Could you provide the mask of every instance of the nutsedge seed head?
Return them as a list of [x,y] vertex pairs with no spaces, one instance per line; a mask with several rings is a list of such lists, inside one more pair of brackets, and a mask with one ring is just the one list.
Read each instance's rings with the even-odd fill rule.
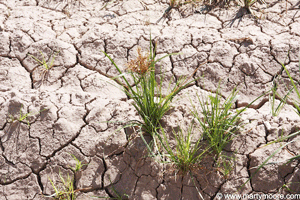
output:
[[141,75],[143,75],[148,71],[149,71],[151,65],[151,61],[149,57],[149,54],[143,55],[139,46],[137,50],[138,54],[137,59],[131,60],[125,65],[127,65],[127,69],[133,72],[137,73]]

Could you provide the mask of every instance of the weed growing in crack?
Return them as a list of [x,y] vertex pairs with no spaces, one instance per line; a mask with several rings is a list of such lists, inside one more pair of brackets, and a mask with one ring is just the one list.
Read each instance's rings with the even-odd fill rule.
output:
[[175,138],[176,143],[174,148],[169,142],[168,137],[162,126],[159,130],[161,132],[156,134],[152,141],[152,145],[147,143],[143,136],[141,137],[146,145],[151,157],[156,158],[157,161],[161,163],[166,163],[176,167],[174,169],[178,170],[176,174],[178,173],[184,175],[189,174],[192,181],[197,191],[200,198],[204,200],[203,196],[202,196],[200,191],[194,182],[193,173],[199,170],[201,164],[201,160],[204,159],[205,155],[210,149],[210,147],[204,147],[204,145],[201,145],[202,137],[200,137],[197,141],[193,142],[192,135],[194,132],[194,123],[191,123],[190,127],[186,130],[187,134],[181,129],[177,132],[173,131]]
[[161,134],[156,134],[156,138],[154,140],[155,151],[152,150],[148,144],[147,146],[149,151],[154,158],[158,153],[161,161],[167,158],[167,162],[174,164],[179,170],[182,174],[186,174],[187,172],[192,171],[197,168],[204,155],[209,149],[209,148],[204,149],[200,143],[203,137],[200,137],[196,142],[192,143],[192,137],[194,124],[191,124],[187,131],[186,136],[181,128],[177,133],[173,131],[175,138],[176,143],[175,145],[175,149],[170,146],[169,140],[163,128],[161,126],[160,130]]
[[[287,89],[286,98],[281,99],[281,103],[283,107],[284,106],[287,99],[292,91],[293,90],[295,90],[298,99],[292,99],[293,104],[295,108],[295,112],[300,116],[300,101],[299,103],[300,97],[300,92],[297,86],[298,82],[293,80],[288,70],[284,64],[282,64],[282,66],[286,73],[292,85],[292,89]],[[271,162],[273,163],[268,162],[268,161],[288,145],[294,142],[300,142],[295,140],[290,140],[275,150],[261,165],[252,168],[254,169],[256,168],[255,172],[252,175],[241,187],[243,187],[247,183],[257,174],[260,169],[266,165],[271,164],[277,164],[279,163]],[[274,143],[283,142],[289,140],[287,139],[291,139],[300,134],[299,130],[287,136],[282,136],[278,139],[274,141],[270,142],[264,146],[264,147]],[[300,154],[298,154],[289,159],[285,161],[284,160],[285,164],[289,163],[300,158]],[[283,185],[282,187],[287,189],[287,190],[291,192],[287,186],[288,185]],[[300,60],[299,62],[299,72],[300,70]]]
[[59,172],[59,176],[62,184],[60,185],[62,186],[55,186],[55,185],[51,179],[49,177],[49,180],[55,192],[53,195],[49,196],[50,197],[54,197],[54,199],[61,200],[75,200],[76,198],[76,196],[74,188],[74,180],[72,179],[71,178],[69,174],[68,173],[66,180],[61,174],[61,172]]
[[[104,52],[103,53],[108,57],[119,73],[119,75],[113,79],[121,79],[126,83],[123,85],[123,90],[128,97],[134,101],[133,105],[138,113],[142,119],[142,121],[137,121],[132,123],[131,125],[134,126],[136,125],[140,127],[143,132],[153,137],[157,132],[159,128],[161,119],[164,115],[170,108],[170,104],[175,95],[195,80],[189,81],[189,78],[179,80],[169,94],[165,95],[162,94],[162,81],[159,85],[156,80],[155,68],[155,64],[161,60],[166,57],[175,54],[170,54],[166,55],[159,59],[155,60],[155,50],[152,46],[152,41],[150,36],[150,51],[148,55],[142,55],[140,48],[138,51],[138,56],[136,60],[131,60],[127,65],[127,72],[123,73],[120,69],[111,58],[109,55]],[[129,74],[133,81],[133,84],[131,85],[128,79],[123,75]]]
[[229,96],[224,103],[221,103],[221,98],[219,87],[215,95],[209,95],[208,99],[204,100],[197,96],[199,103],[201,107],[201,112],[200,114],[193,104],[193,109],[192,113],[196,119],[200,124],[203,130],[204,137],[208,140],[209,144],[216,154],[218,158],[223,149],[233,138],[238,129],[241,124],[239,121],[239,116],[245,109],[240,110],[233,114],[232,109],[237,98],[238,91],[234,90],[232,92]]
[[227,179],[233,169],[233,168],[235,161],[235,156],[228,156],[222,155],[218,158],[220,159],[216,161],[216,166],[218,171],[222,173],[225,178],[226,179]]
[[[14,139],[18,140],[18,139],[20,132],[20,126],[22,121],[25,120],[27,121],[28,126],[30,126],[29,122],[27,118],[30,114],[30,113],[23,114],[22,110],[23,106],[22,104],[19,112],[19,116],[16,118],[10,114],[9,113],[9,118],[10,124],[7,130],[4,130],[5,134],[6,135],[2,136],[1,140],[3,143],[9,140],[13,135],[13,133],[16,133],[16,138]],[[15,142],[17,143],[17,141]]]
[[[162,81],[160,84],[156,82],[155,64],[164,58],[173,54],[169,54],[159,59],[155,60],[155,50],[152,46],[151,36],[150,39],[150,51],[148,55],[143,55],[140,48],[138,51],[137,59],[129,61],[127,65],[128,72],[134,83],[131,85],[125,75],[110,57],[104,52],[105,54],[116,68],[120,74],[116,77],[122,79],[125,83],[123,86],[123,90],[130,99],[133,99],[134,103],[133,105],[142,119],[142,121],[131,122],[128,126],[139,126],[139,133],[144,133],[152,138],[152,140],[149,145],[143,134],[141,134],[141,137],[148,149],[151,155],[155,157],[158,153],[162,159],[165,156],[169,157],[170,161],[176,165],[182,172],[187,172],[196,167],[196,166],[203,156],[206,150],[201,151],[199,146],[200,140],[195,144],[191,143],[192,126],[188,131],[188,135],[186,138],[182,132],[175,134],[176,142],[177,142],[176,153],[174,153],[169,143],[165,133],[160,123],[161,119],[170,108],[170,104],[173,98],[183,89],[189,85],[195,80],[188,80],[191,78],[198,68],[194,72],[190,77],[180,79],[171,90],[169,94],[165,95],[162,94]],[[162,76],[160,80],[164,80]],[[202,197],[200,193],[198,194]]]
[[[65,178],[62,176],[60,170],[59,173],[60,183],[59,185],[55,185],[53,181],[49,178],[49,180],[55,192],[54,194],[45,197],[53,197],[54,199],[61,200],[75,200],[76,198],[76,194],[77,192],[87,190],[92,188],[76,189],[75,190],[74,184],[75,186],[74,178],[71,178],[69,174],[68,173],[66,178]],[[74,155],[70,154],[76,162],[76,164],[75,168],[69,167],[75,174],[76,177],[76,172],[80,171],[83,166],[88,164],[82,164],[82,162],[77,159]]]
[[[282,71],[283,69],[286,73],[291,83],[291,88],[288,87],[290,86],[284,85],[286,94],[285,94],[283,98],[277,93],[277,90],[279,86],[279,83],[276,83],[277,80],[279,76],[274,77],[273,86],[271,89],[272,93],[272,96],[270,95],[271,110],[272,116],[277,116],[281,110],[287,102],[287,101],[290,97],[291,92],[294,91],[295,91],[297,99],[290,99],[296,109],[296,113],[300,116],[300,91],[297,86],[299,83],[292,78],[288,70],[284,64],[282,63],[281,62],[282,67]],[[275,109],[275,100],[276,96],[279,100],[280,98],[280,102],[279,104]],[[299,73],[300,71],[300,59],[299,61]],[[288,54],[289,56],[289,51]]]
[[[289,89],[286,90],[288,90],[284,96],[285,97],[281,97],[278,93],[277,91],[278,89],[278,83],[274,82],[276,81],[274,80],[270,95],[269,94],[270,109],[272,116],[278,116],[282,109],[285,105],[289,96],[293,90],[293,88]],[[276,106],[276,101],[275,101],[277,98],[280,99],[280,103]]]
[[[298,99],[292,99],[294,107],[296,108],[296,112],[300,117],[300,92],[296,84],[298,84],[298,82],[296,81],[294,81],[289,72],[284,64],[282,64],[282,66],[287,74],[290,81],[291,81],[292,87],[292,88],[296,93]],[[300,60],[299,62],[299,73],[300,71]]]
[[257,100],[266,94],[264,94],[258,97],[245,107],[241,109],[234,111],[232,109],[237,99],[238,90],[234,89],[231,93],[225,100],[222,104],[221,101],[220,86],[217,90],[215,95],[211,95],[206,99],[201,99],[197,95],[198,99],[201,109],[201,113],[196,109],[195,105],[191,105],[193,106],[192,114],[201,125],[204,136],[204,138],[208,141],[210,146],[214,151],[216,155],[216,161],[221,155],[221,153],[224,148],[236,135],[236,134],[243,123],[240,119],[240,115],[250,106]]
[[34,59],[39,63],[39,65],[43,67],[42,70],[39,75],[40,77],[41,78],[33,83],[33,87],[36,89],[40,87],[43,83],[45,81],[48,79],[49,75],[54,63],[55,58],[59,52],[59,51],[55,53],[52,59],[49,64],[49,61],[51,57],[51,55],[47,61],[46,60],[43,53],[40,50],[40,52],[42,56],[42,60],[40,60],[34,56],[28,53],[28,55],[32,57]]
[[9,115],[9,121],[10,125],[9,125],[7,130],[4,130],[4,134],[5,133],[1,138],[1,142],[4,143],[11,139],[10,138],[14,136],[15,137],[16,151],[17,153],[18,151],[18,144],[20,132],[21,124],[25,120],[28,126],[30,126],[29,120],[27,118],[30,116],[32,116],[42,112],[48,109],[44,109],[35,114],[31,113],[27,113],[23,114],[22,110],[23,106],[22,104],[19,111],[19,116],[17,117],[15,117],[10,114]]
[[288,185],[295,184],[300,184],[300,182],[288,182],[290,183],[283,184],[283,187],[282,185],[281,189],[285,189],[291,193],[297,194],[298,192],[289,188],[291,187]]
[[[297,141],[293,140],[290,140],[292,141],[286,142],[286,143],[282,145],[278,148],[265,160],[263,162],[261,165],[254,167],[250,168],[252,169],[256,169],[249,179],[241,186],[239,187],[241,188],[247,184],[258,172],[260,169],[266,165],[271,164],[275,164],[282,163],[282,161],[278,162],[267,162],[284,148],[290,144]],[[294,133],[280,138],[274,141],[270,142],[262,147],[261,148],[265,147],[274,143],[283,142],[300,134],[300,131],[298,131]],[[300,158],[300,155],[295,155],[297,156],[294,156],[283,162],[286,164]]]
[[82,162],[72,154],[70,154],[76,162],[76,164],[75,168],[71,167],[68,167],[74,171],[74,173],[75,173],[79,171],[80,171],[83,166],[87,165],[89,164],[82,164]]

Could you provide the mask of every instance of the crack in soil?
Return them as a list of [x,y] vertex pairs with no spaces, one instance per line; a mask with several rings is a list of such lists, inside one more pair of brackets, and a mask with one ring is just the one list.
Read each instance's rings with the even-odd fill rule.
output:
[[[111,68],[108,68],[105,73],[98,67],[97,69],[98,64],[101,62],[101,58],[97,61],[95,66],[90,66],[86,62],[82,57],[82,48],[85,44],[97,42],[95,41],[99,40],[104,40],[104,51],[107,52],[108,50],[108,38],[104,39],[101,36],[100,39],[92,39],[91,41],[76,45],[75,41],[73,45],[77,52],[76,55],[76,63],[70,67],[65,67],[67,68],[58,79],[57,81],[61,80],[60,85],[58,89],[63,88],[65,83],[62,79],[68,74],[69,68],[73,68],[78,64],[89,70],[97,72],[102,75],[106,77],[111,79],[113,76],[107,74],[110,72]],[[89,126],[87,121],[87,117],[90,113],[91,110],[89,110],[86,105],[96,100],[96,97],[84,104],[85,112],[82,118],[84,125],[81,126],[78,132],[65,144],[61,146],[57,149],[53,151],[51,155],[47,156],[45,163],[43,163],[42,167],[37,170],[31,169],[32,172],[25,178],[29,177],[32,173],[36,175],[38,184],[41,190],[44,191],[44,186],[43,186],[40,174],[41,171],[45,170],[51,158],[55,156],[57,152],[63,149],[70,144],[74,147],[79,150],[80,153],[86,157],[89,157],[84,154],[82,149],[74,143],[81,133],[84,127]],[[121,32],[121,26],[124,30],[127,26],[128,30],[133,25],[124,25],[124,23],[127,23],[125,19],[119,25],[116,21],[110,23],[104,22],[95,22],[95,25],[93,25],[93,18],[91,14],[90,18],[85,16],[84,17],[88,21],[82,22],[84,26],[88,26],[89,27],[86,32],[83,33],[81,32],[79,37],[74,36],[68,32],[65,33],[72,39],[82,39],[87,34],[90,29],[92,30],[93,26],[108,24],[114,25]],[[101,187],[83,191],[84,192],[92,191],[103,190],[111,197],[114,197],[115,195],[109,188],[120,181],[121,179],[126,177],[121,175],[119,180],[104,187],[104,178],[109,168],[105,158],[98,157],[101,158],[104,166],[104,171],[101,175]],[[33,72],[37,68],[35,67],[30,71],[24,64],[24,60],[29,57],[26,55],[24,59],[22,59],[18,56],[13,58],[13,46],[11,38],[9,41],[9,52],[7,56],[0,56],[11,59],[17,58],[23,68],[30,74],[31,83],[31,88],[33,88]],[[106,11],[114,10],[110,12],[112,12],[119,16],[124,16],[130,13],[135,12],[140,12],[140,8],[138,11],[129,11],[124,8],[125,4],[124,2],[120,6],[116,3],[109,8],[105,8]],[[219,33],[225,28],[228,21],[224,20],[213,11],[207,14],[208,17],[211,16],[221,22],[221,28],[217,29]],[[127,166],[125,170],[129,167],[131,169],[137,178],[134,187],[134,195],[138,189],[138,183],[144,175],[138,176],[134,168],[130,163],[126,163]],[[282,75],[284,70],[283,66],[275,75],[263,69],[267,68],[260,67],[264,72],[272,77],[270,81],[267,81],[267,83],[273,82],[280,75]],[[35,4],[42,7],[47,10],[54,11],[59,13],[63,12],[66,16],[69,13],[64,13],[64,9],[68,6],[68,4],[66,4],[65,8],[61,11],[56,10],[56,8],[47,8],[42,1],[36,0]],[[124,154],[129,143],[128,137],[125,145],[122,146],[123,150],[119,153],[113,153],[106,158],[110,159],[114,156],[122,157]],[[174,65],[175,59],[171,56],[169,57],[171,64],[171,73],[174,78],[176,84],[179,78],[175,76],[176,66]],[[29,127],[29,138],[37,139],[39,148],[39,155],[41,156],[42,143],[42,139],[38,137],[31,137],[33,130]],[[145,36],[139,36],[138,42],[130,47],[122,46],[126,51],[126,58],[128,62],[130,54],[130,50],[139,43],[141,37],[147,37]],[[191,35],[189,43],[182,45],[184,46],[179,48],[182,50],[185,46],[190,45],[194,47],[198,52],[204,52],[197,49],[198,45],[193,45],[194,39],[193,34],[189,34]],[[50,99],[57,109],[56,113],[57,117],[54,121],[55,124],[60,118],[59,114],[63,107],[56,105],[56,101]],[[255,106],[250,106],[250,108],[259,109],[269,101],[266,97],[261,100],[259,104]],[[276,53],[274,53],[275,47],[272,46],[271,40],[269,40],[270,51],[273,58],[279,65],[280,63],[276,58]],[[242,49],[242,44],[239,44],[239,48],[236,43],[238,52],[246,51],[247,55],[250,55],[253,49],[245,48],[247,49]],[[86,90],[83,84],[83,80],[94,74],[90,74],[80,79],[78,74],[77,76],[82,91]],[[250,167],[250,152],[247,155],[247,165],[246,167],[249,177],[251,176]],[[4,155],[4,147],[0,139],[0,146],[2,150],[2,155],[4,159],[9,165],[13,165],[13,162],[9,162],[7,158]],[[171,19],[166,19],[166,23],[162,23],[162,28],[157,32],[162,34],[163,27],[166,27],[172,23]],[[203,192],[211,198],[209,199],[214,199],[216,195],[221,189],[225,182],[218,186],[217,191],[212,197],[207,192]],[[204,88],[200,86],[202,85],[197,81],[186,88],[195,85],[199,88],[208,92],[214,92]],[[235,103],[235,109],[236,109],[249,105],[246,103],[242,104],[237,101]],[[55,27],[54,27],[57,20],[64,20],[68,17],[62,19],[58,19],[54,21],[50,20],[50,25],[52,30],[54,31]],[[247,84],[246,76],[244,76],[243,83],[247,89],[251,90],[251,84]],[[155,195],[158,200],[158,196],[159,198],[158,190],[161,185],[165,184],[164,178],[161,183],[155,189],[156,193]],[[263,33],[268,32],[262,25],[256,24],[256,26],[260,28],[260,32]],[[30,36],[29,31],[25,31],[21,29],[25,35],[26,35],[34,41],[35,40],[32,34]],[[295,13],[288,25],[289,26],[294,22],[296,22],[297,17]],[[71,94],[69,94],[69,102],[67,102],[73,106],[76,106],[72,98]],[[109,121],[112,121],[117,115],[117,114],[111,111]],[[234,61],[238,54],[233,56],[232,64],[228,72],[231,72],[234,65]],[[285,175],[284,179],[285,183],[287,177],[295,172],[296,168],[293,168],[292,172]],[[135,20],[134,25],[139,24],[142,20],[137,17],[133,19]],[[265,128],[266,135],[264,135],[264,138],[267,142],[267,136],[269,135],[269,131]],[[182,184],[180,189],[181,193],[181,198],[183,198],[183,191],[184,185]],[[291,2],[288,2],[289,10],[294,9]],[[73,18],[78,13],[75,13],[71,16],[70,12],[68,20]],[[9,17],[10,16],[6,16],[3,23],[7,26],[6,22]],[[272,20],[282,28],[281,22],[276,21]],[[291,33],[292,31],[292,27],[289,28],[289,31],[282,31],[282,33],[286,32]],[[8,122],[5,122],[3,126],[0,130],[4,130],[4,127],[6,127]],[[159,2],[149,3],[145,5],[154,5]],[[107,131],[110,127],[107,121],[107,128],[103,131]],[[248,135],[252,140],[256,138],[255,136]],[[116,81],[119,85],[124,86],[123,82],[118,82]],[[250,184],[253,192],[252,180],[250,180]],[[209,62],[210,63],[217,63],[221,64],[219,61]],[[7,7],[4,3],[0,3],[2,5],[6,6],[6,8],[12,10],[12,9]],[[130,34],[134,32],[129,30],[126,33]],[[288,65],[291,61],[291,57],[289,54],[289,58]],[[197,26],[190,25],[189,28],[194,28]],[[196,74],[193,74],[193,78],[196,79],[197,78]],[[212,44],[223,40],[218,40],[210,44]],[[246,141],[243,141],[242,145],[246,145]],[[74,186],[76,190],[76,182],[73,182]],[[226,82],[231,83],[228,77]],[[291,102],[288,102],[289,105],[295,105]],[[270,5],[272,7],[276,5],[276,3]],[[55,132],[53,129],[53,137],[55,136]],[[198,179],[196,179],[198,183],[201,187],[200,183]],[[184,15],[177,10],[181,16]],[[281,15],[282,14],[287,11],[281,11]],[[65,26],[64,32],[68,30]],[[243,76],[247,74],[242,71]],[[154,46],[155,44],[154,39],[152,42]],[[4,198],[8,199],[5,193]],[[115,9],[120,9],[120,11],[115,11]],[[255,48],[260,48],[263,46],[258,46]],[[210,52],[209,54],[206,60],[210,57]],[[42,21],[39,20],[36,22],[40,23]],[[111,55],[115,56],[114,51]],[[260,58],[263,66],[265,65]],[[91,126],[96,132],[95,127]],[[19,178],[13,181],[23,179]],[[281,100],[278,96],[276,99]],[[200,32],[202,28],[198,28]],[[59,36],[56,34],[56,39]],[[236,84],[232,82],[233,85],[238,85]],[[267,36],[271,34],[266,33]],[[222,64],[221,66],[223,69],[224,67]],[[225,97],[223,94],[222,96],[224,99]],[[257,72],[258,68],[254,71]],[[260,146],[259,143],[256,147]],[[252,153],[257,149],[255,148]],[[177,28],[180,28],[179,24]],[[240,21],[243,17],[242,15]],[[236,20],[240,18],[235,18]],[[34,124],[37,119],[35,119]],[[22,163],[27,166],[27,164]],[[145,10],[145,7],[142,9]],[[271,20],[267,20],[271,22]],[[200,64],[198,61],[198,65]],[[64,168],[64,166],[60,166]],[[227,41],[224,42],[228,43]],[[5,184],[8,185],[9,183]]]

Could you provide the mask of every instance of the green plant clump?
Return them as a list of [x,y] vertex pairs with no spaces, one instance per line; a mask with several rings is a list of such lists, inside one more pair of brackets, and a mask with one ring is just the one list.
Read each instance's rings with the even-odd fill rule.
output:
[[[176,143],[175,148],[175,153],[168,141],[168,139],[165,132],[163,128],[160,129],[162,133],[162,137],[158,134],[158,139],[163,148],[166,152],[166,158],[167,156],[174,165],[184,174],[187,172],[195,171],[193,170],[197,169],[198,165],[204,156],[204,155],[209,149],[210,148],[203,149],[200,143],[202,139],[202,137],[200,137],[197,141],[193,143],[192,140],[192,136],[194,124],[192,123],[190,127],[189,127],[187,131],[187,135],[184,135],[183,131],[181,128],[177,133],[173,131],[175,138]],[[163,158],[165,156],[160,156]]]
[[[155,64],[164,58],[173,54],[166,55],[159,59],[155,60],[155,50],[152,46],[152,42],[150,37],[150,51],[149,55],[143,55],[140,48],[138,50],[138,56],[136,60],[131,60],[127,65],[127,72],[123,73],[121,70],[111,58],[108,54],[104,52],[107,57],[108,57],[119,73],[119,75],[113,79],[121,79],[124,81],[123,90],[129,98],[135,100],[133,105],[142,119],[142,121],[138,121],[130,125],[137,125],[141,128],[142,132],[149,134],[153,137],[157,132],[160,126],[160,120],[164,115],[170,108],[170,104],[175,95],[179,93],[183,89],[193,81],[188,81],[188,79],[181,79],[176,83],[174,87],[169,94],[165,95],[162,94],[162,82],[158,83],[156,80],[155,68]],[[133,81],[133,84],[130,84],[130,80],[125,77],[125,74],[129,74]],[[163,75],[160,79],[163,80]]]
[[61,174],[61,172],[59,172],[59,176],[62,184],[59,186],[55,186],[55,185],[51,179],[49,177],[49,180],[55,192],[51,197],[54,197],[54,199],[61,200],[75,200],[76,198],[75,190],[74,189],[73,180],[68,173],[66,180]]
[[221,101],[222,97],[220,93],[220,88],[218,88],[215,95],[209,95],[207,99],[201,99],[198,95],[198,99],[201,109],[200,113],[196,108],[194,104],[192,113],[201,126],[203,131],[204,137],[208,141],[210,146],[214,151],[216,153],[217,157],[221,156],[221,153],[224,148],[236,135],[243,123],[240,119],[240,115],[250,106],[256,101],[260,98],[266,94],[262,94],[251,102],[245,107],[238,109],[235,111],[232,110],[238,97],[238,92],[235,88],[231,93],[225,100],[223,103]]
[[198,100],[200,104],[201,108],[201,112],[200,114],[193,104],[193,110],[192,112],[194,116],[200,124],[203,130],[204,137],[208,140],[209,144],[216,154],[219,156],[223,149],[233,138],[238,130],[238,129],[242,122],[239,121],[239,115],[246,109],[244,108],[240,110],[235,113],[232,112],[232,109],[237,98],[238,91],[234,90],[232,92],[228,98],[226,98],[225,102],[221,103],[221,97],[219,89],[218,89],[215,95],[209,95],[207,100],[200,99],[198,95]]
[[[201,109],[199,112],[194,106],[192,114],[199,123],[202,129],[202,133],[204,137],[208,142],[208,146],[204,148],[201,144],[204,138],[200,137],[196,142],[192,142],[193,124],[189,128],[186,135],[180,128],[179,132],[174,132],[175,140],[175,148],[170,143],[168,137],[160,123],[161,119],[170,108],[170,104],[174,97],[195,80],[189,80],[196,71],[189,77],[180,79],[166,96],[162,94],[162,82],[158,83],[156,80],[155,65],[161,60],[166,57],[175,54],[168,54],[159,59],[155,59],[155,50],[152,46],[151,36],[150,39],[150,50],[148,55],[143,55],[140,48],[138,48],[138,55],[136,59],[128,62],[126,73],[121,70],[107,53],[103,52],[110,60],[119,74],[112,78],[121,85],[122,89],[129,99],[133,99],[133,105],[138,113],[142,120],[131,122],[125,126],[138,126],[141,137],[148,149],[152,157],[159,157],[160,162],[166,162],[174,164],[179,170],[184,173],[188,172],[192,173],[193,169],[197,169],[206,152],[212,149],[217,154],[216,161],[220,161],[221,153],[224,148],[235,136],[240,127],[243,123],[240,119],[240,115],[251,105],[264,94],[258,97],[247,106],[235,111],[232,110],[236,101],[238,92],[235,88],[222,104],[219,87],[215,95],[210,95],[206,101],[202,100],[198,97]],[[223,173],[226,177],[230,173],[232,166],[229,158],[223,158],[224,164],[217,164],[224,168]],[[149,145],[144,138],[145,134],[151,136],[152,140]],[[164,80],[162,75],[159,80]],[[203,198],[199,191],[199,197]]]

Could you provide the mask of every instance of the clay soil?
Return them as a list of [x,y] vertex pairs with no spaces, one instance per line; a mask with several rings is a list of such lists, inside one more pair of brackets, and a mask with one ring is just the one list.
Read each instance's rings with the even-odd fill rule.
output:
[[[286,141],[265,145],[281,137],[294,133],[300,126],[300,116],[294,111],[293,100],[298,100],[295,91],[277,117],[271,116],[269,96],[265,95],[250,106],[242,116],[246,123],[233,140],[223,150],[224,154],[235,157],[231,172],[225,176],[224,171],[216,167],[214,159],[207,156],[191,176],[178,173],[174,166],[158,162],[150,158],[143,142],[138,136],[129,141],[135,130],[121,128],[126,122],[140,119],[131,101],[122,91],[117,82],[110,79],[119,73],[102,51],[107,52],[121,69],[125,70],[127,61],[135,58],[138,47],[145,51],[149,50],[150,34],[158,57],[171,53],[181,53],[163,59],[157,66],[164,75],[163,85],[165,93],[171,80],[171,86],[181,77],[189,76],[201,65],[193,76],[197,80],[178,94],[172,103],[172,108],[162,119],[164,127],[168,132],[179,127],[187,127],[193,118],[191,114],[192,104],[198,105],[197,95],[207,96],[216,92],[220,82],[222,97],[227,97],[236,86],[239,90],[239,96],[235,104],[235,109],[241,108],[262,94],[269,91],[276,80],[279,85],[278,93],[283,95],[290,80],[280,64],[284,63],[294,80],[299,82],[300,30],[300,13],[298,0],[255,2],[252,15],[235,3],[226,7],[218,6],[208,7],[202,3],[181,5],[172,9],[169,15],[157,22],[169,5],[166,0],[111,0],[0,0],[0,200],[53,199],[54,190],[50,180],[59,188],[61,184],[60,175],[66,179],[70,175],[78,200],[88,200],[96,197],[109,198],[115,197],[133,199],[200,199],[199,192],[205,200],[225,199],[226,194],[256,195],[261,194],[300,194],[300,165],[297,159],[285,165],[286,160],[300,153],[299,135],[290,139],[294,141],[274,155],[262,169],[255,174],[257,167]],[[53,66],[48,73],[32,56],[42,61],[42,53],[50,65],[54,56]],[[77,173],[73,169],[77,163],[70,154],[85,164]],[[19,122],[20,112],[30,115]],[[202,133],[197,131],[193,137],[199,137]],[[240,188],[251,176],[252,179]],[[275,104],[280,103],[277,97]]]

